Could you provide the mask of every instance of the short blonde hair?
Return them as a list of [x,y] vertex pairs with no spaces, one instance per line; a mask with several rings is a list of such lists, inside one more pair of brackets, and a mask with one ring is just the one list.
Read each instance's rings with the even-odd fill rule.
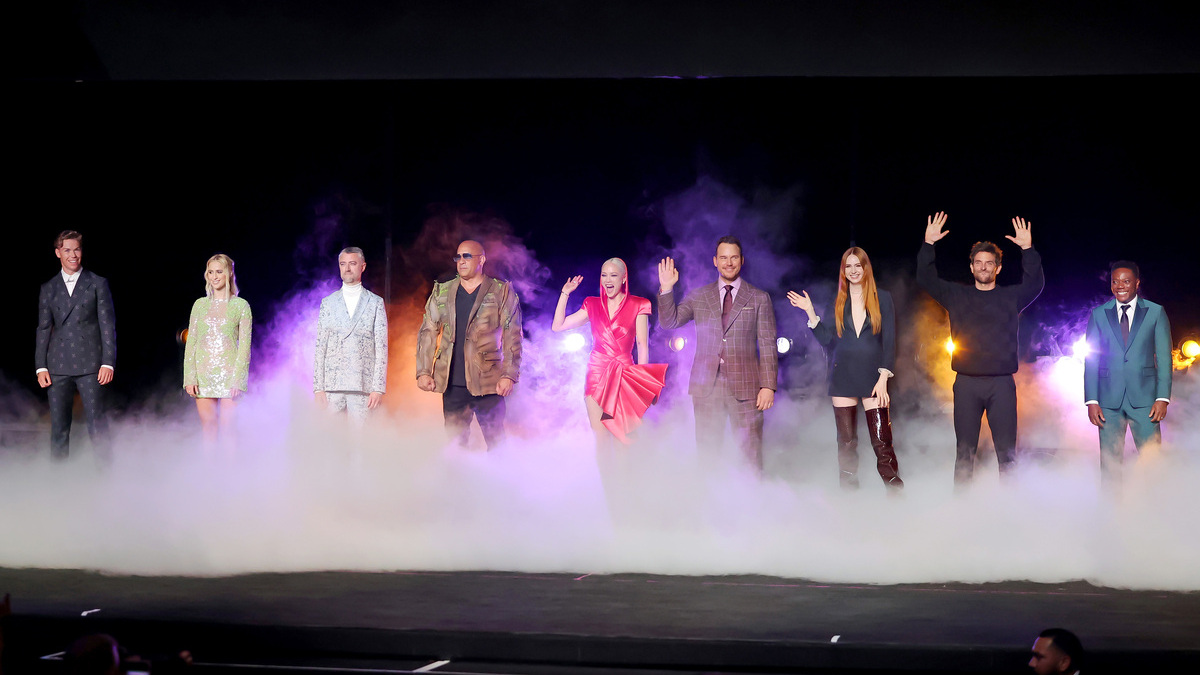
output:
[[205,266],[205,293],[207,297],[212,297],[213,290],[207,276],[207,269],[210,264],[215,261],[219,262],[226,268],[228,275],[228,286],[232,296],[239,296],[239,291],[236,280],[234,261],[228,256],[222,253],[218,253],[209,258]]

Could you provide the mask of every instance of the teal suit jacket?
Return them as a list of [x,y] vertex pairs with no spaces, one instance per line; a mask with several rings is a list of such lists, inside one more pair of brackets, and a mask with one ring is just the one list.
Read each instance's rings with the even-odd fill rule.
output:
[[1172,385],[1172,358],[1170,325],[1162,306],[1138,296],[1130,329],[1128,346],[1123,343],[1116,301],[1112,299],[1091,312],[1086,332],[1089,353],[1085,360],[1084,390],[1085,401],[1097,401],[1102,408],[1120,409],[1126,396],[1133,407],[1150,407],[1158,398],[1169,399]]

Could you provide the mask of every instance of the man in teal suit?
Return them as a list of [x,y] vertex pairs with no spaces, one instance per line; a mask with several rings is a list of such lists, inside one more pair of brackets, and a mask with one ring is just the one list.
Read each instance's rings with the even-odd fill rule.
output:
[[1137,264],[1127,261],[1117,261],[1110,266],[1111,288],[1114,298],[1090,312],[1086,335],[1089,352],[1085,360],[1085,396],[1090,422],[1099,428],[1102,478],[1105,483],[1119,481],[1126,429],[1131,428],[1135,445],[1139,452],[1148,444],[1158,445],[1161,441],[1160,421],[1166,416],[1172,384],[1171,334],[1168,319],[1162,306],[1139,297],[1140,274]]

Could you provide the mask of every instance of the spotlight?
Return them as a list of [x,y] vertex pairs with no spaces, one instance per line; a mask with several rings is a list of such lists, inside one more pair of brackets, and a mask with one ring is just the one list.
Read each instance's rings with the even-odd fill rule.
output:
[[1079,360],[1086,359],[1090,352],[1090,347],[1087,342],[1086,335],[1077,339],[1072,346],[1072,353],[1074,357]]
[[687,343],[685,338],[681,336],[676,336],[668,339],[667,344],[668,348],[675,352],[681,352]]
[[779,354],[785,354],[789,352],[791,348],[792,344],[792,340],[784,337],[778,337],[777,340],[777,350]]
[[1187,339],[1180,345],[1180,351],[1185,358],[1195,358],[1200,356],[1200,343],[1195,339]]
[[1184,339],[1179,345],[1178,349],[1173,350],[1172,356],[1173,368],[1177,370],[1188,370],[1196,361],[1200,356],[1200,343],[1194,338],[1190,337]]
[[585,337],[580,333],[570,333],[563,339],[562,343],[564,351],[572,352],[580,350],[585,345]]
[[185,328],[178,331],[177,332],[175,337],[177,342],[180,346],[186,345],[189,330]]
[[952,339],[953,338],[948,337],[944,343],[944,347],[947,353],[951,355],[954,353],[956,346]]

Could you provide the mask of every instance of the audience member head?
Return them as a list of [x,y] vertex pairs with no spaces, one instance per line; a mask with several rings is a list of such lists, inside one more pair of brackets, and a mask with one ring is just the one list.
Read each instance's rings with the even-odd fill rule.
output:
[[118,644],[114,638],[105,634],[91,634],[83,637],[75,641],[65,654],[64,661],[67,673],[71,675],[116,675],[120,670],[120,656]]
[[1058,628],[1050,628],[1042,631],[1032,647],[1029,667],[1038,675],[1047,675],[1064,673],[1069,675],[1080,670],[1084,652],[1079,638],[1069,630]]

